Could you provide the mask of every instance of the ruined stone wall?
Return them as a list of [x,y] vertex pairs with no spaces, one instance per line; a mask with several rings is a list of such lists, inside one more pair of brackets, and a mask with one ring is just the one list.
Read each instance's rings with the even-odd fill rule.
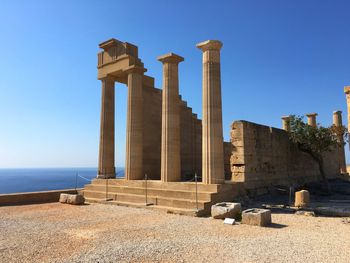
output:
[[[319,171],[318,164],[307,153],[301,152],[289,139],[286,131],[279,129],[265,126],[245,121],[237,121],[232,124],[231,137],[232,146],[231,167],[232,176],[231,180],[235,182],[243,182],[247,190],[258,194],[263,192],[271,186],[281,185],[282,186],[301,185],[307,182],[314,181],[319,179]],[[334,165],[339,163],[337,154],[333,152],[325,155],[325,169],[328,177],[334,177],[339,175],[339,165]]]

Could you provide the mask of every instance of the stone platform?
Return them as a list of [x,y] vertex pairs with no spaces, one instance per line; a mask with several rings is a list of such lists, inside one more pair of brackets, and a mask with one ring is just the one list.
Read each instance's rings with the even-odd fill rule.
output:
[[197,183],[198,211],[196,200],[196,184],[193,182],[163,182],[156,180],[147,180],[147,206],[146,203],[146,184],[145,180],[108,179],[108,183],[106,179],[94,179],[91,184],[86,185],[83,192],[87,202],[93,202],[104,203],[136,207],[140,207],[160,210],[171,213],[181,214],[195,216],[204,216],[210,214],[211,205],[223,201],[232,201],[239,196],[239,184],[207,184]]

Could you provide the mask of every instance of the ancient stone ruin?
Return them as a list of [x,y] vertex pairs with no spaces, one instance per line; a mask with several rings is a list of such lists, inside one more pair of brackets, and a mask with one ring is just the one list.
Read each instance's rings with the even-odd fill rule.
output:
[[[283,117],[283,130],[243,121],[237,121],[232,124],[231,142],[223,142],[221,91],[220,52],[222,42],[215,40],[209,40],[196,45],[203,52],[202,114],[204,120],[200,120],[179,94],[179,79],[178,68],[184,58],[171,52],[157,58],[163,64],[163,80],[162,89],[155,88],[153,78],[145,74],[147,70],[139,57],[137,46],[111,38],[98,46],[103,50],[98,53],[98,77],[102,85],[101,118],[98,170],[97,179],[85,186],[84,195],[89,202],[108,202],[123,205],[150,207],[175,213],[198,215],[210,213],[211,204],[219,202],[230,201],[245,193],[254,194],[264,193],[274,185],[295,185],[317,180],[319,173],[316,163],[306,154],[299,151],[288,139],[288,116]],[[114,119],[115,110],[114,91],[116,82],[126,84],[128,88],[125,178],[116,178],[114,164],[115,160],[114,145],[115,124]],[[344,147],[329,154],[326,170],[329,177],[335,177],[346,171]],[[308,114],[308,125],[316,125],[316,114]],[[341,112],[334,112],[334,124],[341,125]]]

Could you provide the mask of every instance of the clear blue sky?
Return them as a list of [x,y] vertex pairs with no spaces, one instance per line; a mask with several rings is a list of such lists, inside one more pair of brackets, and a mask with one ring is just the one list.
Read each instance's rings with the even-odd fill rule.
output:
[[[201,116],[201,52],[195,47],[196,43],[209,39],[218,39],[223,42],[222,55],[222,83],[224,136],[227,141],[232,120],[242,119],[277,127],[281,126],[281,114],[319,112],[318,121],[324,125],[331,125],[333,110],[344,110],[343,118],[346,122],[346,104],[342,86],[350,84],[350,1],[332,0],[309,0],[283,1],[279,0],[233,1],[174,1],[34,1],[1,0],[0,5],[0,167],[66,167],[97,166],[100,104],[100,84],[96,77],[98,44],[112,37],[135,44],[139,47],[139,54],[148,70],[147,74],[155,78],[157,88],[161,86],[161,64],[155,57],[168,52],[174,52],[186,58],[180,65],[180,92],[193,110]],[[125,146],[126,86],[116,85],[116,149],[116,166],[123,166]]]

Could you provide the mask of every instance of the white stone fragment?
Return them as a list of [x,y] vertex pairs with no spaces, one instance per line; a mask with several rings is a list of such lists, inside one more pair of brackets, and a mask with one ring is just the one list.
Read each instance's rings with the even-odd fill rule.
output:
[[234,225],[235,223],[235,219],[231,218],[225,218],[224,223],[225,224]]

